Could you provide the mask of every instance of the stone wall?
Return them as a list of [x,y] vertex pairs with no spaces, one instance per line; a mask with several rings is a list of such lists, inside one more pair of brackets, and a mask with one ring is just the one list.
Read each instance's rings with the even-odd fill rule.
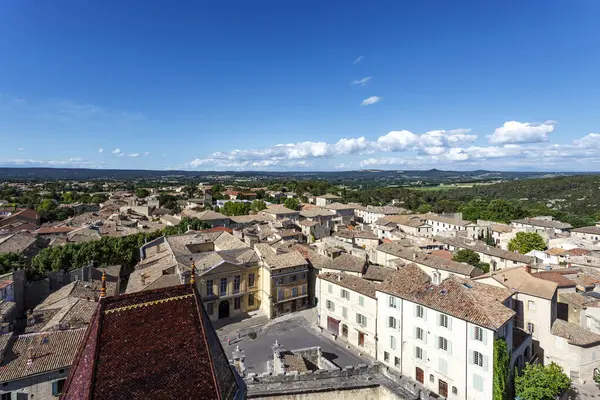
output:
[[257,374],[248,374],[245,380],[248,388],[248,398],[257,399],[323,399],[342,398],[347,400],[360,399],[385,400],[391,399],[404,400],[428,400],[437,398],[437,395],[431,393],[415,381],[389,372],[386,367],[379,363],[375,363],[371,365],[363,364],[346,367],[340,370],[322,370],[299,373],[293,372],[280,375],[273,375],[269,373]]

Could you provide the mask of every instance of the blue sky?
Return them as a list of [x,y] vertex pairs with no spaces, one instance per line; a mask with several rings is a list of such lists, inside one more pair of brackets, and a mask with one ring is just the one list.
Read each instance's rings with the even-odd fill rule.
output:
[[468,169],[598,171],[600,164],[600,78],[600,23],[600,1],[373,1],[223,1],[219,2],[128,0],[42,2],[27,0],[6,0],[0,6],[0,165],[205,170],[324,170],[373,168],[394,169]]

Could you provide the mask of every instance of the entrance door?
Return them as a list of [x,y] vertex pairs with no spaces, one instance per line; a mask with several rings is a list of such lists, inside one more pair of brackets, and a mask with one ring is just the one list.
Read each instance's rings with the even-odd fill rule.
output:
[[223,301],[221,301],[219,305],[219,319],[226,318],[228,318],[230,314],[230,306],[229,301],[225,300]]
[[295,301],[294,299],[291,303],[291,308],[292,312],[295,312],[297,309],[296,299]]
[[417,367],[416,368],[416,379],[419,383],[423,384],[424,382],[424,372],[421,368]]
[[358,334],[358,346],[363,347],[364,345],[364,337],[365,337],[364,333],[360,332]]
[[335,318],[329,317],[328,316],[327,323],[327,329],[331,332],[337,335],[339,334],[339,323],[340,321],[333,319]]
[[344,324],[342,326],[342,336],[346,338],[348,337],[348,326]]
[[439,392],[438,394],[443,397],[446,398],[448,397],[448,386],[446,382],[440,379],[439,382]]

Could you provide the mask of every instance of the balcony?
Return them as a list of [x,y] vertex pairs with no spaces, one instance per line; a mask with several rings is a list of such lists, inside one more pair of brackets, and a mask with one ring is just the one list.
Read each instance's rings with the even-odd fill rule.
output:
[[524,366],[528,362],[529,362],[534,358],[532,336],[524,330],[517,328],[513,328],[513,342],[510,366],[515,369],[520,371]]

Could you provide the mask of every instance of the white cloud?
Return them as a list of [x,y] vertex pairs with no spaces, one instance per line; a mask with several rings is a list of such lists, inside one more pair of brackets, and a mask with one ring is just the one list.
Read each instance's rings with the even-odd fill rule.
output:
[[141,155],[138,153],[131,153],[127,155],[130,157],[138,157]]
[[26,149],[22,147],[19,148],[17,148],[17,151],[23,151]]
[[87,161],[79,157],[72,157],[68,159],[58,160],[48,160],[26,159],[10,159],[4,160],[0,159],[0,165],[5,166],[27,166],[34,167],[38,166],[43,167],[66,167],[89,168],[95,168],[100,166],[104,163],[99,163],[91,161]]
[[144,156],[149,156],[150,154],[150,152],[144,152]]
[[548,135],[553,132],[557,121],[546,121],[543,123],[523,123],[516,121],[506,121],[502,127],[496,128],[495,132],[488,137],[491,144],[522,143],[536,143],[548,141]]
[[353,85],[358,85],[363,86],[368,82],[370,81],[372,77],[370,76],[357,80],[354,80],[350,83]]
[[[442,155],[450,148],[455,147],[458,140],[448,139],[460,134],[470,137],[460,139],[464,141],[473,140],[470,136],[476,137],[475,135],[465,135],[470,130],[462,129],[440,130],[432,131],[419,135],[406,130],[398,131],[393,131],[381,136],[374,141],[370,141],[364,137],[354,138],[343,138],[334,143],[305,141],[296,143],[278,144],[273,146],[256,149],[238,149],[227,152],[216,152],[205,158],[197,158],[186,165],[194,168],[203,167],[210,167],[237,168],[259,166],[277,166],[288,165],[295,160],[315,159],[360,154],[370,154],[378,152],[399,152],[415,150],[420,154],[435,155]],[[266,164],[252,164],[269,159],[274,162]],[[465,157],[460,154],[453,157]]]
[[379,102],[382,100],[382,97],[376,96],[371,96],[365,99],[361,102],[361,106],[366,106],[378,103]]
[[360,56],[354,60],[353,64],[356,64],[360,62],[364,59],[364,56]]
[[409,148],[413,147],[417,144],[419,140],[418,136],[411,132],[406,130],[402,130],[400,131],[392,131],[385,135],[378,138],[377,141],[377,146],[379,150],[387,152],[399,151],[403,151]]
[[583,148],[593,148],[597,149],[600,148],[600,134],[596,133],[591,133],[578,140],[575,140],[573,143],[575,146]]
[[112,151],[112,155],[113,154],[117,155],[122,154],[122,150],[120,148],[116,148]]
[[103,148],[99,148],[98,151],[99,153],[103,153],[104,151],[104,149]]

